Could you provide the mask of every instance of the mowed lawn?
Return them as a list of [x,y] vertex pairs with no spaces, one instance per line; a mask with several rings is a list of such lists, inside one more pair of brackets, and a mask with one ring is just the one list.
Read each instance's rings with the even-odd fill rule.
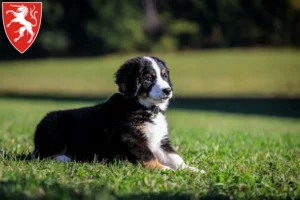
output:
[[[200,95],[211,96],[300,96],[300,50],[242,50],[201,51],[196,52],[166,53],[153,54],[165,60],[171,72],[171,76],[174,86],[176,96],[196,96]],[[53,59],[26,61],[0,62],[0,94],[6,93],[27,94],[54,94],[59,95],[106,96],[116,91],[113,74],[127,59],[144,54],[138,53],[129,55],[114,55],[102,57],[73,59]]]
[[93,102],[79,102],[75,103],[65,102],[3,99],[0,102],[0,199],[12,198],[17,199],[39,198],[48,199],[113,199],[117,198],[124,199],[167,199],[194,199],[200,197],[218,197],[250,199],[294,199],[300,195],[300,120],[253,116],[235,115],[207,112],[179,110],[171,109],[166,113],[169,120],[170,136],[173,145],[188,164],[206,171],[205,174],[186,171],[169,172],[151,171],[144,169],[139,165],[135,166],[127,162],[117,162],[109,165],[96,163],[57,163],[53,160],[31,161],[20,159],[20,155],[27,154],[33,149],[32,139],[35,126],[45,113],[51,110],[79,107],[93,104]]

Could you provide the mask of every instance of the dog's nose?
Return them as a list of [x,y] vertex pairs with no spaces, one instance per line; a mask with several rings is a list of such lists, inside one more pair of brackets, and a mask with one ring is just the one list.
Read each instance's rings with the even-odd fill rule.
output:
[[171,92],[172,91],[171,88],[165,88],[162,90],[165,95],[169,95]]

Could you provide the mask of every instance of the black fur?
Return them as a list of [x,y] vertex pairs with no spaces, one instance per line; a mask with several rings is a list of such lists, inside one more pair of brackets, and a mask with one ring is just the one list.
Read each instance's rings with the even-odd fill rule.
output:
[[115,82],[119,87],[119,92],[124,94],[125,97],[128,98],[136,97],[138,93],[140,86],[141,86],[142,72],[146,65],[145,61],[141,58],[137,57],[139,58],[134,58],[129,60],[125,62],[115,74],[116,80],[115,78]]
[[[126,61],[115,74],[115,82],[119,87],[119,93],[114,94],[105,102],[92,106],[74,109],[53,111],[47,114],[40,122],[37,126],[34,137],[34,143],[35,147],[34,154],[36,157],[45,158],[58,154],[65,150],[64,154],[74,159],[79,160],[92,161],[96,156],[99,161],[105,160],[110,161],[117,157],[127,159],[132,162],[141,161],[148,161],[154,158],[153,154],[147,146],[147,140],[141,128],[145,122],[151,122],[151,116],[153,116],[153,110],[145,107],[138,103],[137,96],[141,94],[146,94],[154,81],[149,76],[151,70],[150,65],[151,63],[141,57],[137,57]],[[166,68],[165,62],[155,57],[151,57],[160,63],[160,67]],[[169,151],[168,142],[165,142],[161,145]],[[169,77],[167,79],[171,85]]]

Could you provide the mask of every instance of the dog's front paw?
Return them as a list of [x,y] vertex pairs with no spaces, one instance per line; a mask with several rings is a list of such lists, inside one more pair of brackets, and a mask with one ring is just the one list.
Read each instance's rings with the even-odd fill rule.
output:
[[201,172],[199,173],[204,174],[207,173],[203,170],[199,170],[198,168],[189,166],[186,166],[185,169],[188,170],[192,171],[193,172]]
[[164,166],[162,169],[162,171],[175,171],[173,169],[167,166]]
[[194,172],[200,172],[198,171],[200,170],[195,167],[193,167],[187,166],[186,169],[191,171]]

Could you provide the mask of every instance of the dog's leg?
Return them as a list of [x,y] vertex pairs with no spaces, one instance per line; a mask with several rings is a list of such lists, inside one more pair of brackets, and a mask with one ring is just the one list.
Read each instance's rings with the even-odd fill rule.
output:
[[64,156],[63,155],[67,153],[66,150],[66,144],[64,140],[64,136],[62,132],[59,131],[59,127],[57,127],[57,124],[55,120],[57,118],[56,113],[50,113],[52,114],[47,114],[40,122],[37,126],[36,129],[34,136],[34,146],[33,157],[38,157],[42,159],[45,158],[54,158],[59,161],[66,161],[70,160],[68,159]]
[[165,157],[164,155],[165,161],[163,161],[161,162],[175,170],[180,169],[187,169],[196,172],[200,171],[197,168],[193,167],[187,165],[182,158],[178,154],[174,152],[175,153],[166,153]]
[[182,169],[186,169],[196,172],[200,171],[198,169],[194,167],[188,166],[180,156],[175,152],[169,153],[170,152],[165,152],[162,150],[161,152],[157,154],[158,156],[159,161],[164,165],[168,166],[174,170]]
[[131,141],[127,141],[127,139],[122,140],[129,150],[128,153],[128,157],[136,161],[141,163],[143,167],[153,170],[153,169],[164,170],[173,170],[168,166],[164,165],[161,163],[159,161],[151,151],[148,147],[145,140],[145,143],[137,139],[135,141],[129,140]]
[[188,166],[181,157],[182,156],[179,156],[171,145],[169,140],[168,138],[164,138],[161,142],[161,147],[156,153],[157,156],[160,162],[165,165],[170,167],[175,170],[180,169],[186,169],[196,172],[200,171],[197,168]]
[[159,162],[157,158],[154,158],[148,161],[144,160],[145,161],[142,161],[143,168],[144,167],[148,169],[153,169],[168,170],[173,170],[170,167],[163,165]]

